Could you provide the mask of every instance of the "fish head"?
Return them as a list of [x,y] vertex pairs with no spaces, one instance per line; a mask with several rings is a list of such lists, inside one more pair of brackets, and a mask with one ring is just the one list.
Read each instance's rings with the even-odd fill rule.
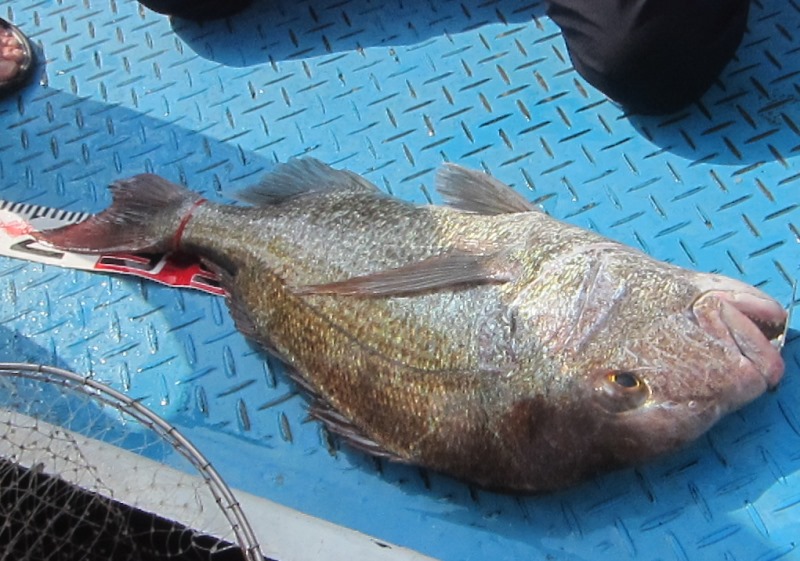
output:
[[610,464],[631,464],[674,450],[699,437],[723,416],[743,406],[779,384],[785,369],[778,343],[785,329],[787,313],[780,304],[763,292],[742,282],[719,275],[697,273],[658,262],[645,261],[637,271],[626,258],[616,265],[608,262],[599,283],[608,282],[605,298],[592,311],[584,308],[583,313],[599,314],[603,319],[578,337],[579,344],[568,345],[564,366],[581,373],[576,377],[581,406],[589,405],[597,432],[596,444],[603,449],[611,451]]
[[[542,448],[553,449],[549,459],[559,464],[564,477],[551,483],[554,488],[599,471],[635,464],[677,449],[696,439],[727,413],[736,410],[778,384],[785,368],[777,343],[787,324],[787,312],[771,297],[750,285],[719,275],[698,273],[655,260],[630,248],[603,243],[591,251],[576,252],[547,271],[539,269],[537,296],[527,302],[543,311],[528,315],[541,335],[547,364],[555,364],[546,398],[523,410],[535,413],[540,428],[534,432],[550,434],[527,440],[530,453],[541,455]],[[540,413],[543,406],[549,407],[547,415]]]

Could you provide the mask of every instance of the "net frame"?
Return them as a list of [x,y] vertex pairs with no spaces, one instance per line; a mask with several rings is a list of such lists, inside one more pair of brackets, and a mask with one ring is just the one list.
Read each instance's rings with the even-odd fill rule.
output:
[[195,445],[177,429],[148,408],[123,393],[93,379],[62,368],[40,364],[30,363],[0,362],[0,377],[16,377],[63,387],[86,396],[131,417],[153,432],[167,443],[196,469],[206,484],[218,507],[229,524],[238,545],[241,549],[245,559],[249,561],[261,561],[265,559],[261,552],[255,533],[231,489],[210,462]]

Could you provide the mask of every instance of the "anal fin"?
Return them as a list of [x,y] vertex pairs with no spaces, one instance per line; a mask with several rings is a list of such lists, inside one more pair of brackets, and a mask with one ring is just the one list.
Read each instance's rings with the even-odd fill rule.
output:
[[218,277],[220,285],[227,293],[225,298],[232,318],[237,329],[248,339],[264,346],[266,350],[270,350],[268,346],[263,343],[258,335],[256,328],[236,289],[235,280],[235,273],[228,268],[207,259],[201,257],[201,262],[207,269]]
[[317,398],[309,408],[309,416],[313,419],[322,422],[330,432],[335,434],[350,447],[373,456],[387,459],[397,462],[408,462],[403,458],[388,451],[368,436],[348,419],[329,405],[324,400]]

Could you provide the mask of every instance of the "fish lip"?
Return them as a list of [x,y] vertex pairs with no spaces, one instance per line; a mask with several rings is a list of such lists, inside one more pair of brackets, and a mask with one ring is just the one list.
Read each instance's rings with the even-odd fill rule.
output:
[[770,342],[777,341],[784,332],[788,318],[788,313],[780,304],[771,298],[749,293],[728,292],[718,296],[729,303],[748,318]]
[[788,314],[779,303],[752,287],[745,285],[748,290],[739,290],[738,286],[730,290],[709,290],[697,298],[692,306],[692,311],[698,323],[715,337],[735,346],[751,368],[756,370],[764,380],[768,389],[775,388],[783,376],[785,366],[780,353],[781,339],[786,327]]

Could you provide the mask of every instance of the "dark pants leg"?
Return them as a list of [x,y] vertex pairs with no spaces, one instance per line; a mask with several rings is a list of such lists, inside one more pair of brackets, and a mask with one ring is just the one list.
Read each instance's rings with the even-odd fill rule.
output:
[[252,0],[139,0],[141,4],[159,13],[194,20],[203,20],[220,18],[232,15],[249,5]]
[[548,0],[550,17],[561,27],[574,66],[587,81],[632,112],[653,114],[672,112],[692,102],[707,90],[733,55],[741,41],[746,25],[749,0]]

